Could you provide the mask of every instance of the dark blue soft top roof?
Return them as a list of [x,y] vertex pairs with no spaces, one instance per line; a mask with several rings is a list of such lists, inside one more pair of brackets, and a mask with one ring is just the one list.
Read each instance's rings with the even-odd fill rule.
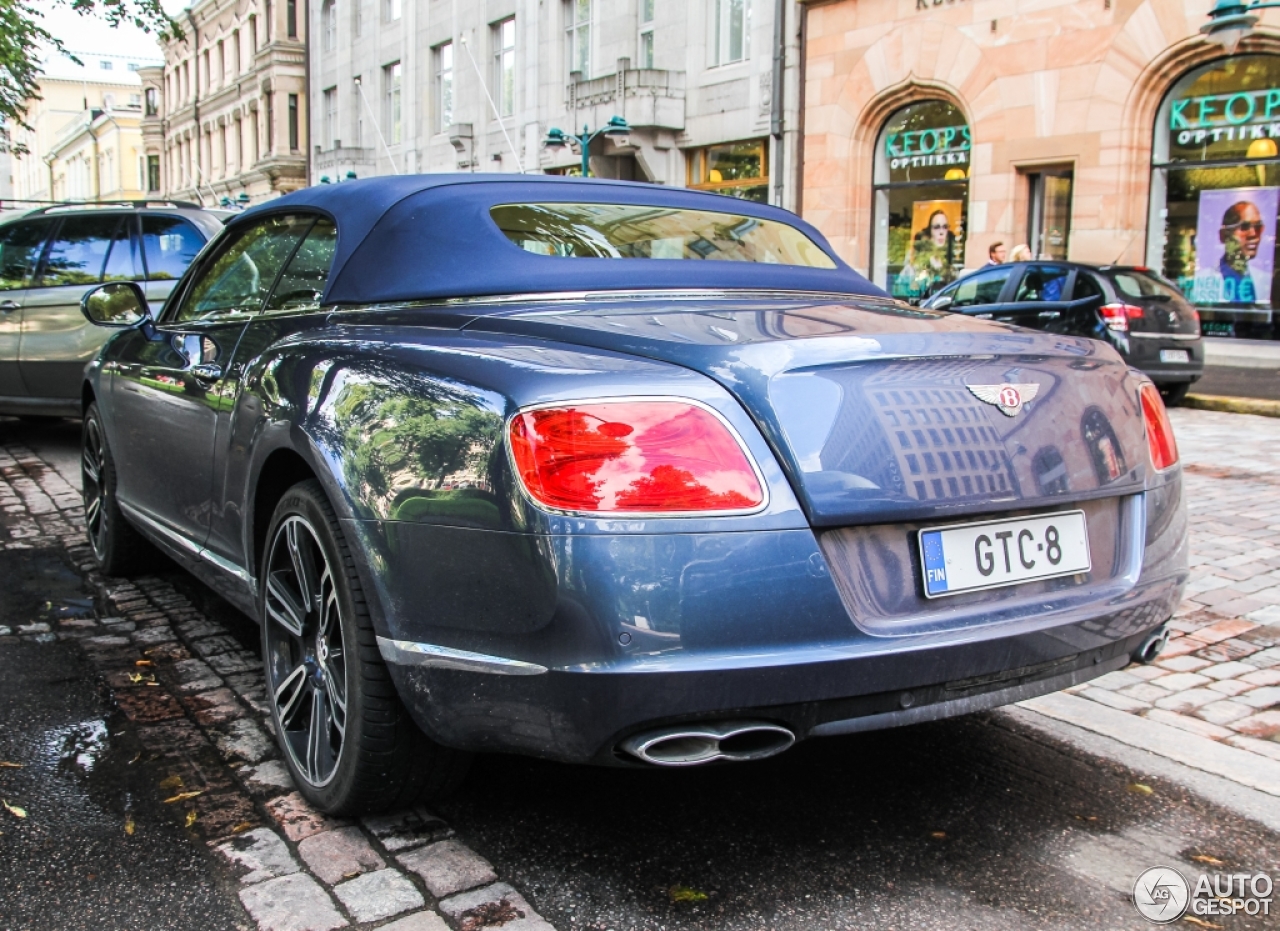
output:
[[[366,304],[437,298],[537,292],[671,288],[760,288],[884,295],[840,260],[820,233],[788,211],[722,196],[647,184],[534,175],[442,174],[375,178],[307,188],[246,211],[228,225],[233,228],[265,214],[311,208],[334,218],[338,233],[336,254],[323,302],[333,304]],[[711,210],[785,222],[802,230],[831,257],[838,267],[829,270],[746,262],[555,257],[530,254],[509,241],[490,218],[490,207],[500,204],[541,202],[638,204]]]

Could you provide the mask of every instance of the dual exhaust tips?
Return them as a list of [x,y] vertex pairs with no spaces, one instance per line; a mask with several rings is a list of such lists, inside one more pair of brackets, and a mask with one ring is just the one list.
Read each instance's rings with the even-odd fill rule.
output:
[[718,761],[756,761],[782,753],[795,743],[795,733],[782,726],[764,722],[738,721],[737,722],[699,723],[661,728],[633,735],[620,743],[620,749],[644,762],[665,767],[695,766]]

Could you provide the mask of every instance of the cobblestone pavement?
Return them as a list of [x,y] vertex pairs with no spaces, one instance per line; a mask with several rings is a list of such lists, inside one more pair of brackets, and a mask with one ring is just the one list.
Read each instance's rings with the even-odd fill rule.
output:
[[[1142,719],[1145,728],[1093,709],[1070,711],[1072,703],[1060,695],[1026,702],[1024,706],[1079,724],[1081,715],[1091,718],[1095,730],[1149,745],[1149,749],[1280,797],[1280,419],[1180,409],[1171,412],[1184,470],[1191,525],[1191,582],[1171,624],[1171,642],[1152,665],[1134,665],[1070,690],[1083,699]],[[1195,739],[1177,738],[1164,729],[1172,727]]]
[[[81,616],[0,626],[0,643],[77,640],[134,729],[143,749],[164,773],[154,789],[192,836],[206,843],[238,882],[238,900],[261,931],[326,931],[353,926],[399,931],[450,931],[445,916],[461,931],[501,926],[506,931],[548,931],[552,929],[511,885],[499,882],[491,865],[458,839],[448,825],[423,807],[354,822],[328,818],[307,805],[295,790],[273,740],[259,658],[163,579],[113,580],[98,574],[85,538],[77,476],[64,463],[54,468],[21,444],[0,446],[0,551],[61,549],[96,592],[96,611]],[[33,820],[18,797],[7,800]]]
[[[84,542],[74,462],[12,442],[0,447],[0,550],[59,549],[76,565],[98,597],[92,615],[0,627],[0,643],[76,641],[102,677],[157,768],[155,795],[226,876],[244,910],[244,926],[266,931],[318,931],[350,926],[398,931],[532,931],[549,928],[525,896],[565,929],[951,927],[1004,928],[1143,927],[1127,900],[1134,876],[1147,865],[1219,862],[1249,872],[1280,861],[1276,836],[1140,771],[1069,750],[1002,713],[802,746],[768,763],[679,774],[597,770],[505,757],[483,757],[462,793],[439,806],[354,822],[332,820],[308,808],[294,790],[271,737],[259,662],[244,628],[173,573],[126,582],[99,577]],[[1280,665],[1280,421],[1198,411],[1174,411],[1193,516],[1193,585],[1175,620],[1176,637],[1157,665],[1130,667],[1074,691],[1025,703],[1039,714],[1110,736],[1273,795],[1280,795],[1277,676]],[[1262,927],[1239,916],[1218,921],[1226,928]]]

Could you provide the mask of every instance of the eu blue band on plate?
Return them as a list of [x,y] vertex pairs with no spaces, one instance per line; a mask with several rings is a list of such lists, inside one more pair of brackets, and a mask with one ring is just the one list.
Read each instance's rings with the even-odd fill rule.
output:
[[921,537],[922,549],[924,557],[925,579],[926,590],[929,595],[934,595],[944,593],[948,591],[941,530],[922,532]]

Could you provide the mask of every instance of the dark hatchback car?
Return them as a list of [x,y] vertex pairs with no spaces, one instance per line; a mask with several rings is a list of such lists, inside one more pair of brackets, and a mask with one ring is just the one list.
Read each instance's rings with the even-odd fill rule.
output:
[[108,333],[84,320],[80,305],[85,292],[106,280],[139,282],[151,307],[157,311],[203,245],[220,230],[227,213],[203,210],[194,204],[146,201],[98,205],[72,204],[42,208],[0,224],[0,413],[22,417],[79,416],[84,366],[98,351]]
[[1145,373],[1156,383],[1168,403],[1178,404],[1203,373],[1204,350],[1198,313],[1176,287],[1146,267],[1094,266],[1075,263],[1036,261],[991,266],[965,276],[928,299],[924,307],[1006,322],[1046,332],[1102,339],[1114,347],[1129,363]]
[[237,216],[193,265],[155,319],[133,284],[105,284],[85,299],[88,318],[118,328],[82,382],[84,490],[90,545],[109,576],[145,565],[144,542],[159,546],[261,622],[266,689],[285,759],[302,793],[331,813],[379,809],[456,781],[470,751],[506,751],[603,765],[680,766],[768,757],[803,739],[902,725],[991,707],[1081,683],[1158,649],[1188,575],[1181,465],[1158,390],[1104,343],[910,307],[890,299],[842,263],[818,232],[787,211],[710,194],[619,182],[499,175],[374,178],[297,192]]

